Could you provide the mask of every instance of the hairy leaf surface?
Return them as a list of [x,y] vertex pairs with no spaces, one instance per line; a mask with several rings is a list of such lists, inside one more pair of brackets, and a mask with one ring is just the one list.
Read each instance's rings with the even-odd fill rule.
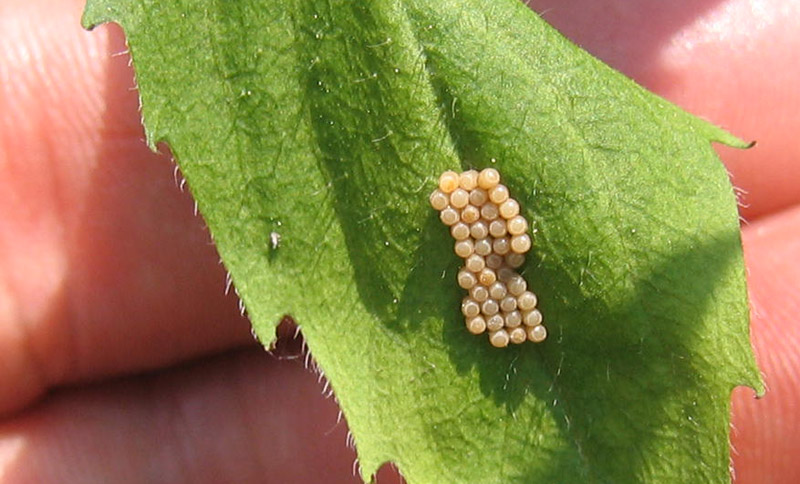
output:
[[[735,197],[710,142],[742,143],[644,90],[568,42],[517,0],[191,0],[89,0],[83,19],[87,27],[114,20],[125,28],[134,62],[148,142],[169,144],[205,219],[262,343],[269,345],[281,316],[289,313],[300,324],[311,352],[331,383],[353,433],[365,480],[385,461],[394,461],[411,484],[570,482],[728,482],[729,395],[736,384],[761,388],[748,341],[748,312]],[[538,295],[550,336],[546,342],[499,350],[464,330],[452,240],[426,201],[442,170],[497,167],[531,223],[534,246],[523,273]],[[271,233],[281,234],[278,248],[270,244]]]

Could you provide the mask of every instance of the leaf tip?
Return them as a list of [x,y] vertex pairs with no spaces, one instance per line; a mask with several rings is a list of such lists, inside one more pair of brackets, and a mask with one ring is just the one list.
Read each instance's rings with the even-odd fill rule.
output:
[[87,0],[81,18],[81,26],[87,30],[92,30],[99,25],[111,21],[112,8],[108,5],[104,5],[100,2],[92,0]]
[[765,383],[764,375],[760,373],[756,381],[749,384],[749,386],[755,393],[755,398],[760,399],[764,397],[767,391]]
[[728,146],[739,149],[749,149],[756,145],[756,140],[745,141],[723,129],[714,125],[710,125],[713,130],[707,135],[711,141],[721,143]]

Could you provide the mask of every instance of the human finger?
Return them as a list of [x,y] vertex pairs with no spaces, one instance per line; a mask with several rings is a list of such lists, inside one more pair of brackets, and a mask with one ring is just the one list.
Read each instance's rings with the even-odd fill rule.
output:
[[737,483],[800,483],[800,462],[796,458],[800,453],[800,391],[798,383],[800,376],[800,323],[796,315],[800,313],[800,267],[795,262],[800,260],[800,206],[791,210],[762,219],[744,227],[743,235],[751,305],[751,330],[756,356],[768,390],[763,398],[756,400],[749,389],[741,388],[734,392],[733,404],[732,455]]
[[156,374],[128,378],[112,383],[77,387],[59,392],[13,419],[0,424],[0,474],[3,482],[129,482],[256,483],[271,482],[353,484],[360,482],[354,475],[355,453],[347,444],[347,429],[333,400],[322,398],[323,386],[311,372],[304,369],[302,359],[277,360],[259,350],[240,350],[219,357]]
[[0,230],[0,414],[20,408],[53,386],[153,368],[252,342],[246,320],[239,317],[235,295],[225,296],[225,274],[201,219],[193,215],[193,203],[188,193],[181,193],[173,179],[173,165],[167,156],[151,153],[145,146],[137,109],[138,101],[120,29],[109,25],[88,34],[78,25],[83,0],[8,0],[0,6],[0,154],[0,212],[4,213]]

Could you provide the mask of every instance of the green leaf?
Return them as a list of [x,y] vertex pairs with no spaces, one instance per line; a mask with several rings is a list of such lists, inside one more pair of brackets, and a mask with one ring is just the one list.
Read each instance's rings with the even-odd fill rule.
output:
[[[240,0],[235,2],[132,0],[89,0],[83,18],[87,27],[114,20],[125,28],[135,65],[148,143],[167,142],[190,186],[263,344],[271,343],[280,316],[290,313],[301,326],[311,351],[333,387],[355,438],[363,476],[371,476],[383,462],[394,461],[410,483],[653,482],[728,482],[729,394],[736,384],[762,389],[748,342],[748,312],[735,197],[709,142],[743,143],[650,94],[572,45],[517,0]],[[497,166],[534,228],[534,247],[524,274],[537,293],[551,336],[545,343],[498,350],[463,329],[452,241],[426,200],[442,170]],[[277,249],[269,241],[273,231],[282,237]]]

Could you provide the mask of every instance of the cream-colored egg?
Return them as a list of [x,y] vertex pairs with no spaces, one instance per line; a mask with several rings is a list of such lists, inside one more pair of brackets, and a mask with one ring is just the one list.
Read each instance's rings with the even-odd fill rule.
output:
[[[496,300],[500,300],[504,299],[507,295],[507,289],[506,285],[502,282],[497,281],[489,287],[489,291],[490,297]],[[516,301],[514,306],[516,309]]]
[[485,268],[485,261],[483,257],[476,254],[471,254],[465,261],[465,267],[472,272],[477,273]]
[[489,292],[486,286],[478,284],[470,289],[470,297],[478,303],[482,303],[489,299]]
[[492,188],[497,185],[500,181],[500,174],[496,169],[492,168],[484,168],[480,173],[478,179],[478,186],[484,190],[488,190]]
[[533,309],[535,310],[527,311],[523,312],[523,323],[527,326],[533,327],[541,324],[543,319],[542,315],[538,309]]
[[471,256],[474,252],[474,244],[472,239],[467,239],[458,241],[454,245],[454,251],[460,258],[466,259]]
[[489,339],[492,346],[499,348],[507,347],[510,341],[509,333],[502,329],[492,332],[490,332]]
[[497,270],[498,276],[498,280],[507,284],[510,281],[515,277],[520,277],[514,270],[506,266],[504,266]]
[[527,339],[527,334],[524,328],[521,327],[518,327],[508,330],[510,342],[514,344],[519,344],[524,343]]
[[498,205],[506,201],[509,197],[509,189],[504,185],[500,184],[488,190],[489,200]]
[[[520,235],[514,235],[511,239],[510,245],[512,251],[518,254],[523,254],[527,252],[531,247],[531,240],[528,234],[522,234]],[[490,231],[491,233],[491,226]]]
[[517,304],[520,309],[524,311],[532,310],[537,306],[538,300],[535,294],[529,291],[526,291],[517,297]]
[[489,232],[491,236],[495,238],[499,238],[505,236],[507,232],[507,224],[505,220],[501,219],[497,219],[492,221],[489,225]]
[[500,314],[496,314],[486,318],[487,329],[490,331],[496,331],[503,328],[505,324],[504,317]]
[[480,305],[475,301],[468,297],[462,301],[462,305],[461,309],[464,316],[468,318],[473,318],[479,315],[481,311]]
[[449,194],[459,187],[460,179],[459,174],[453,171],[446,171],[439,177],[439,189],[446,194]]
[[522,317],[519,311],[514,310],[505,314],[505,326],[511,328],[520,326],[522,323]]
[[499,212],[501,216],[505,219],[511,219],[518,215],[520,209],[519,205],[517,201],[511,198],[499,205]]
[[493,242],[493,248],[494,252],[502,256],[508,254],[510,250],[510,240],[504,236],[499,238],[495,238]]
[[461,188],[456,188],[450,195],[450,204],[455,208],[460,209],[465,207],[469,202],[469,193],[465,190]]
[[455,240],[467,240],[470,236],[470,227],[463,222],[458,222],[450,227],[451,235]]
[[493,284],[497,279],[495,271],[491,267],[484,268],[479,274],[478,277],[480,284],[487,287]]
[[[515,235],[520,235],[525,233],[528,229],[528,224],[524,217],[517,215],[508,220],[507,225],[507,229],[510,234]],[[463,212],[462,215],[463,218]]]
[[509,293],[517,297],[527,290],[527,284],[525,280],[522,276],[516,275],[507,282]]
[[446,225],[451,226],[460,221],[460,212],[452,207],[448,206],[440,212],[440,220]]
[[485,301],[480,305],[481,313],[487,316],[491,316],[497,314],[499,311],[499,305],[497,301],[493,299],[489,299]]
[[471,204],[478,207],[482,207],[488,200],[488,194],[486,190],[481,188],[476,188],[470,192],[469,199]]
[[470,225],[470,230],[471,236],[477,240],[486,238],[489,234],[488,223],[483,220],[479,220]]
[[475,189],[478,185],[479,172],[475,170],[468,170],[460,174],[459,184],[462,189],[469,191]]
[[510,267],[516,269],[520,267],[524,264],[525,260],[525,255],[513,252],[506,255],[504,259],[505,263]]
[[547,336],[547,331],[545,327],[541,325],[537,325],[528,329],[528,339],[535,343],[539,343],[545,340]]
[[449,203],[449,199],[448,195],[441,190],[437,188],[430,196],[429,200],[432,207],[437,210],[440,211],[447,207]]
[[486,331],[486,322],[482,316],[478,316],[466,320],[466,325],[469,332],[475,335],[481,334]]
[[487,221],[491,221],[497,219],[499,215],[499,210],[496,204],[492,203],[485,203],[481,208],[481,215],[483,219]]
[[490,253],[485,259],[487,267],[492,268],[490,269],[498,270],[502,267],[504,263],[504,259],[499,255],[494,253]]
[[[500,299],[500,304],[501,310],[507,313],[517,310],[517,299],[513,296],[507,296]],[[493,293],[492,295],[493,299],[494,297]]]
[[461,211],[461,220],[468,224],[472,224],[480,219],[480,211],[475,205],[467,204]]
[[492,247],[491,242],[486,238],[475,241],[474,245],[475,249],[475,253],[482,256],[488,256],[492,255]]
[[464,289],[468,290],[475,286],[478,282],[476,275],[468,270],[463,269],[459,271],[457,278],[458,285]]

